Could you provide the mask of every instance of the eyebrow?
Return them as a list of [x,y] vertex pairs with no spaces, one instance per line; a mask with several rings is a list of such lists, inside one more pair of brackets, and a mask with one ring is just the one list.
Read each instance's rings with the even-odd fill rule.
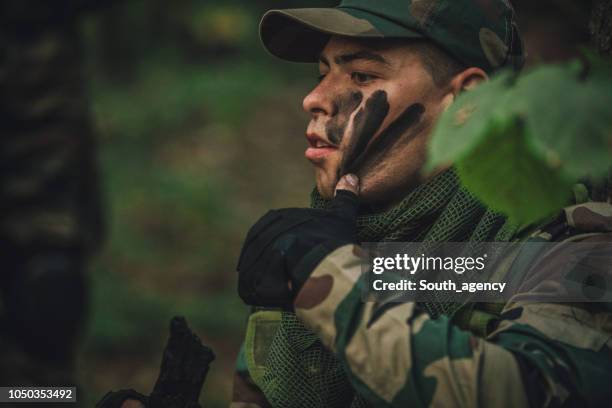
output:
[[[354,53],[345,54],[334,57],[334,62],[339,65],[346,64],[352,62],[356,60],[364,60],[378,62],[387,65],[391,65],[389,61],[379,54],[364,50],[361,50]],[[319,59],[321,62],[329,66],[329,62],[327,58],[321,55]]]

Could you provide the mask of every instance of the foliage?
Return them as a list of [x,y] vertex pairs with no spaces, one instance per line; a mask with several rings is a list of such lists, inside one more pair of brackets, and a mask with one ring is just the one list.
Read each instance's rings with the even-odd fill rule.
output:
[[502,72],[487,83],[459,97],[442,117],[434,131],[430,147],[428,169],[450,164],[456,165],[463,183],[487,205],[508,215],[511,220],[520,224],[531,223],[549,215],[565,205],[570,200],[572,183],[584,177],[599,178],[604,176],[612,163],[612,71],[606,61],[593,59],[589,75],[584,75],[582,65],[576,62],[541,66],[517,78],[511,72]]
[[113,87],[105,83],[94,85],[95,96],[94,110],[105,130],[121,132],[123,137],[131,139],[149,139],[157,133],[178,127],[194,115],[201,116],[205,119],[230,125],[237,125],[254,99],[260,97],[273,89],[273,75],[265,64],[254,64],[241,59],[229,60],[222,65],[200,66],[189,66],[170,59],[161,64],[155,59],[147,61],[148,65],[129,86]]
[[200,329],[202,333],[221,337],[235,334],[236,328],[242,327],[244,316],[242,304],[233,291],[214,293],[199,297],[187,298],[141,290],[125,285],[116,285],[121,278],[115,273],[98,270],[93,280],[93,303],[96,307],[92,311],[89,324],[88,350],[98,352],[150,354],[159,358],[160,345],[166,340],[168,323],[173,316],[178,315],[185,316],[193,327]]

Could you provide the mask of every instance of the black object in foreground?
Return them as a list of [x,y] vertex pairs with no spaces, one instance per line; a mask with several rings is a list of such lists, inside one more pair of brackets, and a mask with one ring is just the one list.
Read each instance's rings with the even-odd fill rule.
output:
[[147,397],[132,390],[122,390],[108,393],[96,406],[96,408],[120,408],[124,401],[128,399],[134,399],[140,401],[148,408],[200,408],[198,401],[200,393],[211,363],[215,358],[214,354],[211,349],[203,345],[198,337],[189,328],[184,317],[174,317],[170,324],[170,336],[164,352],[159,376],[151,395]]
[[294,298],[315,268],[326,256],[342,245],[358,242],[356,224],[359,202],[357,195],[347,190],[338,190],[328,209],[294,208],[271,210],[251,227],[244,242],[237,268],[238,274],[238,294],[246,304],[255,306],[292,308]]
[[214,360],[215,356],[211,349],[203,345],[198,337],[188,327],[186,321],[183,317],[173,317],[170,326],[171,335],[164,351],[160,374],[150,398],[149,408],[192,408],[199,407],[198,400],[205,378],[208,372],[210,363]]

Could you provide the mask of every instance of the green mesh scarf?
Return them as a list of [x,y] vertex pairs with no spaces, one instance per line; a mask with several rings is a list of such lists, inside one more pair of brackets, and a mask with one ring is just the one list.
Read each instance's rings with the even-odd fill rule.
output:
[[[359,238],[361,242],[454,242],[485,242],[510,240],[515,232],[515,228],[507,223],[504,217],[487,209],[472,195],[461,187],[455,171],[451,169],[437,176],[429,182],[415,189],[397,205],[388,211],[376,214],[361,214],[357,220]],[[354,393],[342,368],[333,354],[323,347],[316,335],[303,326],[293,313],[284,312],[278,330],[271,343],[266,363],[266,369],[258,384],[274,408],[302,407],[323,408],[346,407],[367,407],[363,399]],[[433,318],[452,312],[456,306],[448,301],[422,304]],[[313,208],[324,208],[329,204],[315,190],[311,196]]]

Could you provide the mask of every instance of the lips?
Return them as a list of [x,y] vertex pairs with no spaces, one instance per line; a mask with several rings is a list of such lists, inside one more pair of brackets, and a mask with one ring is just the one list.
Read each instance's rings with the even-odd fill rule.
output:
[[332,144],[323,138],[315,134],[307,134],[306,136],[309,146],[305,152],[305,156],[308,160],[315,161],[319,161],[323,159],[330,154],[338,150],[338,147]]

